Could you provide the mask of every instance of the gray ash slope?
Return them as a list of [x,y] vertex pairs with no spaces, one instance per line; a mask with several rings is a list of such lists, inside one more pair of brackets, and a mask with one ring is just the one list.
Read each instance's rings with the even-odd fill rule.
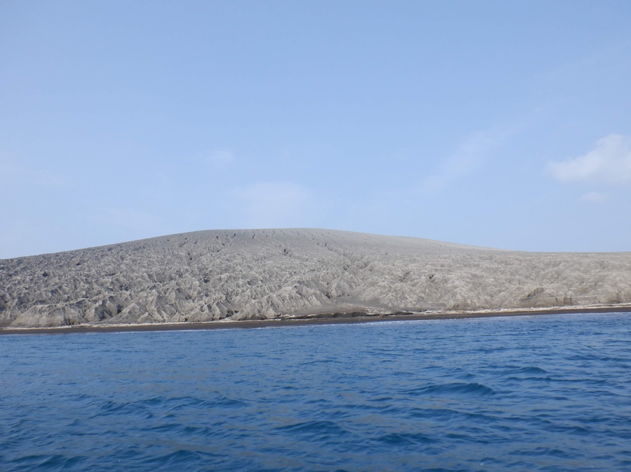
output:
[[88,323],[131,323],[271,319],[286,315],[329,314],[358,312],[374,314],[432,310],[510,309],[631,303],[631,253],[532,253],[486,249],[414,238],[395,237],[315,229],[271,229],[266,230],[202,231],[54,254],[0,260],[0,326],[29,327],[73,325]]

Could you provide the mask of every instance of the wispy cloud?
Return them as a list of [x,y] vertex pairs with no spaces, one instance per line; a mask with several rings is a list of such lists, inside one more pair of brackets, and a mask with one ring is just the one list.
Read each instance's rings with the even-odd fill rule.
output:
[[631,63],[631,41],[625,41],[605,48],[601,48],[590,54],[573,61],[561,64],[540,74],[534,76],[535,81],[549,89],[559,85],[568,91],[576,90],[577,84],[598,83],[602,85],[603,81],[613,77],[627,77]]
[[496,130],[485,131],[472,134],[462,142],[455,152],[444,160],[434,173],[428,176],[421,182],[420,189],[420,193],[435,193],[443,190],[450,185],[476,170],[504,140],[508,137],[509,133],[505,130]]
[[598,141],[595,148],[585,155],[559,162],[549,162],[546,167],[546,173],[561,182],[582,182],[612,184],[622,184],[631,183],[631,138],[616,134],[611,134]]
[[240,208],[245,217],[246,224],[251,227],[258,228],[301,226],[313,216],[315,202],[310,193],[305,187],[292,182],[262,182],[248,186],[236,188],[233,192],[241,204]]
[[234,164],[237,159],[232,151],[224,149],[213,149],[196,153],[190,156],[190,160],[198,165],[200,165],[205,168],[212,168],[213,170],[222,169],[226,169]]
[[597,203],[601,203],[608,199],[608,195],[603,193],[593,191],[585,194],[580,197],[581,201]]
[[229,163],[234,161],[234,156],[231,152],[224,150],[215,150],[207,154],[203,155],[203,160],[209,163]]

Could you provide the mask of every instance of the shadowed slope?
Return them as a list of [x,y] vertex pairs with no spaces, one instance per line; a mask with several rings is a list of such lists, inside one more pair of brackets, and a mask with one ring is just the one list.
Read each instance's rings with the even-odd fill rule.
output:
[[394,237],[316,229],[264,230],[201,231],[88,249],[0,261],[0,323],[5,326],[57,326],[87,323],[131,323],[261,319],[273,319],[285,314],[382,313],[444,309],[461,310],[631,303],[631,253],[530,253],[494,250],[413,238]]

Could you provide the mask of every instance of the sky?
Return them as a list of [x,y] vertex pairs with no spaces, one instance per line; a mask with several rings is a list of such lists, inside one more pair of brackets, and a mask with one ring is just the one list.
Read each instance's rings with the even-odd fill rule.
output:
[[631,251],[631,3],[627,0],[531,0],[511,3],[504,0],[373,1],[369,0],[83,1],[0,0],[0,259],[50,253],[183,232],[211,229],[311,227],[426,238],[481,246],[530,251]]

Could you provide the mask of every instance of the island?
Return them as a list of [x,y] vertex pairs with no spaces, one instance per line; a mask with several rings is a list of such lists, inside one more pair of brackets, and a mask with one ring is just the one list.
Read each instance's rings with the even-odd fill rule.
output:
[[51,254],[0,260],[0,332],[8,333],[59,328],[78,330],[173,329],[199,327],[244,327],[302,323],[343,322],[593,311],[631,311],[631,253],[536,253],[476,247],[417,238],[388,236],[320,229],[261,229],[257,230],[211,230],[172,235],[112,245]]

